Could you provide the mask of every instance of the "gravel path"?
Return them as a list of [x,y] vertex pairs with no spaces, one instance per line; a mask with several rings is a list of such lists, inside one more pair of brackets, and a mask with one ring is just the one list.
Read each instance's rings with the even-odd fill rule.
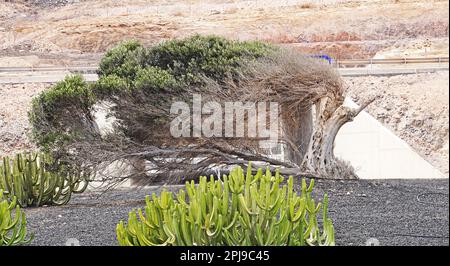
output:
[[[365,245],[368,238],[376,238],[381,245],[449,245],[449,179],[443,180],[372,180],[344,181],[316,180],[315,196],[322,197],[324,192],[328,192],[330,199],[330,215],[333,219],[336,230],[336,245]],[[25,210],[27,215],[30,230],[36,234],[32,245],[64,245],[68,239],[75,238],[79,240],[80,245],[117,245],[115,237],[115,226],[121,220],[127,220],[128,212],[134,208],[144,206],[144,200],[145,195],[157,192],[159,188],[147,188],[143,189],[122,189],[105,193],[100,198],[98,192],[88,192],[74,196],[68,205],[59,207],[52,207],[30,208]]]

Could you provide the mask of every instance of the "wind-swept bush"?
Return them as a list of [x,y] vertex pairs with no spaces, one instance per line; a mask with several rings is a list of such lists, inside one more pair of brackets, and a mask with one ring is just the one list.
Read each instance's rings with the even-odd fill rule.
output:
[[[314,177],[352,178],[357,177],[333,155],[333,143],[339,128],[359,113],[365,105],[356,109],[343,106],[344,96],[344,87],[338,73],[330,65],[309,56],[304,56],[297,51],[278,48],[266,43],[255,41],[236,41],[214,36],[194,36],[183,39],[166,41],[151,47],[144,47],[135,41],[125,42],[110,50],[100,62],[99,81],[87,84],[78,76],[71,76],[41,94],[34,100],[29,114],[33,138],[38,145],[51,152],[58,152],[58,157],[70,164],[100,171],[118,163],[130,163],[135,170],[117,177],[109,176],[105,180],[131,178],[147,182],[160,178],[169,179],[173,177],[180,178],[179,169],[183,169],[183,179],[195,178],[207,171],[214,165],[229,165],[242,164],[249,160],[264,161],[274,166],[282,166],[284,173]],[[190,133],[178,138],[171,134],[171,122],[179,116],[171,109],[175,102],[185,103],[188,108],[194,105],[193,94],[201,94],[202,102],[215,101],[222,106],[230,102],[254,103],[259,102],[278,103],[281,135],[276,145],[283,145],[286,151],[284,160],[271,159],[268,151],[260,148],[259,142],[264,136],[251,137],[247,136],[226,138],[222,128],[222,136],[212,138],[194,137]],[[111,130],[101,130],[95,118],[96,110],[110,120]],[[194,131],[194,120],[185,119],[183,128],[190,132]],[[193,163],[197,158],[202,158],[200,163]],[[173,158],[177,158],[177,164],[172,164]],[[203,123],[209,118],[202,116]]]
[[201,76],[206,76],[215,80],[219,80],[223,78],[228,74],[233,74],[249,61],[266,56],[277,49],[266,43],[254,41],[241,42],[229,40],[221,37],[213,36],[204,36],[196,35],[189,38],[165,42],[150,49],[145,60],[146,64],[152,66],[159,67],[168,71],[179,80],[182,80],[188,83],[195,82],[201,82]]
[[[92,84],[87,84],[80,75],[69,76],[50,89],[41,93],[37,98],[33,99],[32,107],[29,113],[29,119],[32,126],[32,137],[39,146],[49,149],[57,148],[78,138],[89,139],[98,137],[98,131],[91,115],[95,103],[101,100],[109,100],[114,104],[113,115],[123,124],[122,128],[127,136],[133,138],[134,131],[129,129],[135,126],[127,124],[135,117],[126,114],[136,101],[143,107],[145,102],[154,105],[158,105],[165,100],[171,100],[171,96],[181,96],[181,86],[185,89],[192,83],[199,83],[205,77],[221,80],[229,75],[237,74],[245,63],[267,55],[276,50],[273,46],[259,42],[242,42],[228,40],[220,37],[196,35],[185,39],[164,42],[153,47],[145,48],[136,41],[126,41],[109,50],[100,62],[99,72],[99,80]],[[154,117],[147,117],[146,122],[152,125]],[[144,112],[133,109],[138,113]]]
[[91,86],[94,95],[96,95],[97,99],[101,99],[104,97],[108,98],[112,95],[117,95],[121,93],[119,92],[124,92],[129,90],[131,86],[130,85],[132,84],[129,84],[127,79],[118,76],[114,74],[110,74],[112,75],[102,76],[100,77],[97,82],[93,83]]
[[171,88],[175,87],[177,82],[173,75],[170,74],[169,71],[156,67],[149,67],[145,68],[137,70],[136,77],[134,83],[134,87],[139,90],[146,90],[153,91],[157,93],[165,88]]
[[120,44],[106,53],[105,57],[101,60],[99,74],[102,76],[115,75],[132,80],[136,77],[136,73],[141,69],[151,67],[167,71],[178,81],[183,81],[187,83],[196,82],[200,82],[203,75],[215,79],[220,79],[230,73],[235,72],[248,61],[263,57],[276,50],[276,48],[266,43],[254,41],[243,42],[228,40],[224,38],[216,36],[207,36],[196,35],[184,39],[167,41],[152,47],[145,48],[135,41],[127,41]]
[[99,74],[101,76],[116,75],[122,77],[133,77],[137,70],[141,68],[139,52],[144,53],[145,49],[138,41],[132,40],[121,43],[115,47],[109,50],[102,59],[100,63]]
[[[130,212],[127,225],[121,221],[117,227],[117,238],[120,245],[139,246],[164,245],[189,246],[218,246],[234,246],[247,245],[270,246],[334,245],[334,230],[331,219],[327,215],[328,198],[326,194],[322,203],[316,203],[311,194],[314,184],[313,179],[308,187],[304,178],[302,182],[300,196],[294,190],[294,180],[292,176],[287,180],[287,185],[281,185],[284,179],[277,170],[274,176],[267,168],[265,175],[261,169],[253,176],[250,165],[245,176],[241,167],[234,168],[228,176],[224,175],[223,180],[214,180],[212,176],[209,182],[206,177],[201,177],[198,186],[193,181],[186,183],[186,188],[175,194],[164,190],[159,197],[153,194],[151,199],[147,195],[145,209]],[[322,231],[317,218],[322,210]]]
[[15,196],[12,198],[12,202],[8,202],[3,196],[3,192],[0,188],[0,246],[11,246],[24,244],[28,243],[33,239],[33,235],[28,235],[26,227],[27,221],[24,213],[17,204]]
[[43,153],[25,153],[21,154],[17,154],[14,158],[4,157],[0,163],[0,188],[6,197],[17,202],[21,207],[31,206],[54,205],[61,205],[65,204],[70,200],[72,193],[81,193],[87,188],[88,182],[88,177],[78,172],[68,170],[68,168],[61,165],[56,165],[60,169],[50,169],[55,166],[55,161],[49,154]]
[[[32,128],[31,136],[36,143],[40,146],[48,149],[52,145],[60,145],[68,141],[77,136],[90,136],[95,130],[90,120],[85,118],[90,116],[91,108],[95,101],[95,97],[87,84],[81,75],[68,76],[49,90],[43,92],[37,97],[32,100],[32,107],[28,115]],[[63,118],[69,116],[70,120]]]

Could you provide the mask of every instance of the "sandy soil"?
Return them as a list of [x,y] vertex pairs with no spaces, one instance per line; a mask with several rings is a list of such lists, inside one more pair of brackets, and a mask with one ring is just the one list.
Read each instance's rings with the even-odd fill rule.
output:
[[367,107],[367,111],[409,144],[427,160],[445,174],[449,174],[449,89],[449,71],[411,75],[400,75],[388,77],[360,77],[344,78],[349,86],[348,94],[357,102],[361,103],[371,97],[378,97],[376,101]]
[[436,39],[414,40],[405,41],[401,44],[386,48],[376,53],[373,58],[378,59],[401,58],[406,58],[441,57],[448,57],[449,53],[449,44],[448,39]]
[[19,1],[0,3],[0,56],[21,56],[34,54],[44,59],[50,56],[63,59],[69,55],[96,54],[101,53],[121,40],[135,38],[146,44],[153,44],[163,40],[181,37],[195,33],[221,35],[237,39],[257,39],[270,41],[276,43],[296,43],[296,47],[308,53],[327,53],[336,58],[364,58],[371,57],[381,50],[407,45],[410,40],[433,39],[437,46],[442,42],[448,41],[448,1],[439,1],[419,0],[409,1],[375,0],[371,1],[359,0],[328,0],[319,2],[302,0],[273,1],[267,0],[221,0],[191,1],[173,0],[169,1],[155,0],[124,1],[98,0],[83,1],[63,6],[57,5],[50,9],[44,2],[53,2],[49,0],[37,0],[38,6],[25,5]]
[[37,96],[39,92],[43,91],[50,84],[39,83],[41,84],[17,84],[9,85],[0,84],[0,97],[1,101],[0,108],[0,157],[7,155],[11,155],[18,152],[35,148],[28,138],[27,134],[29,131],[29,126],[27,114],[31,101],[32,97]]
[[[337,181],[327,180],[316,180],[316,184],[313,194],[320,200],[326,192],[329,196],[329,215],[333,220],[336,232],[336,245],[346,245],[364,246],[369,238],[376,238],[381,245],[391,246],[418,245],[424,246],[439,245],[449,245],[449,221],[448,180],[382,180]],[[74,195],[70,202],[66,206],[55,207],[29,208],[25,209],[28,221],[28,229],[35,234],[35,238],[31,245],[44,245],[58,246],[65,245],[68,238],[76,238],[81,246],[112,246],[117,245],[115,227],[120,220],[127,220],[129,211],[135,208],[144,207],[144,197],[154,192],[158,193],[159,189],[125,189],[108,192],[99,198],[99,193],[92,192]]]

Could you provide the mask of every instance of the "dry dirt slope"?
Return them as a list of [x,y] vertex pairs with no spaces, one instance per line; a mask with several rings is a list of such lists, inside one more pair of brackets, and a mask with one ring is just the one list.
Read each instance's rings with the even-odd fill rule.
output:
[[0,84],[0,157],[7,155],[12,155],[17,152],[34,148],[28,139],[27,135],[29,131],[29,125],[27,116],[27,112],[30,106],[32,98],[38,95],[42,91],[50,85],[41,83],[39,84],[16,84],[12,85]]
[[348,95],[358,102],[363,102],[373,96],[378,97],[376,101],[367,107],[367,111],[409,144],[419,153],[442,172],[448,175],[449,171],[449,77],[449,71],[444,71],[435,73],[411,75],[402,75],[387,77],[361,77],[345,78],[349,88]]
[[411,0],[330,0],[320,1],[292,0],[281,1],[259,0],[192,0],[188,1],[178,0],[163,1],[159,0],[148,1],[143,0],[131,1],[96,0],[82,1],[63,6],[44,7],[51,0],[36,0],[40,5],[25,5],[19,1],[0,3],[0,56],[23,55],[36,54],[44,58],[54,58],[72,56],[88,53],[100,53],[122,40],[132,38],[140,40],[146,44],[153,44],[163,40],[182,37],[196,33],[205,34],[216,34],[238,39],[255,39],[266,40],[277,43],[298,43],[297,48],[314,53],[323,52],[338,58],[353,58],[370,57],[387,47],[400,46],[412,39],[431,39],[437,43],[448,40],[449,9],[449,1]]

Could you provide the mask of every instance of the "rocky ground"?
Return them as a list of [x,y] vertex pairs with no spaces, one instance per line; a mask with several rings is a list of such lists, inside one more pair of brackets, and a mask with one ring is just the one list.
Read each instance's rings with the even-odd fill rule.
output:
[[25,3],[40,7],[44,7],[51,8],[64,6],[68,4],[70,4],[82,2],[82,0],[25,0]]
[[409,75],[399,75],[387,77],[380,76],[353,77],[344,79],[349,86],[348,95],[356,101],[361,103],[372,97],[377,97],[377,100],[367,107],[367,111],[401,138],[426,159],[443,173],[448,174],[449,170],[449,87],[449,71]]
[[[156,0],[121,1],[109,0],[89,0],[85,1],[57,0],[17,0],[15,1],[0,2],[0,67],[3,57],[37,56],[45,64],[65,64],[75,57],[89,55],[94,58],[112,46],[125,39],[137,39],[148,45],[157,43],[163,40],[184,37],[195,33],[206,34],[215,34],[241,40],[256,39],[275,43],[292,45],[307,53],[325,53],[335,58],[369,58],[381,51],[388,53],[392,49],[409,45],[411,41],[431,41],[438,50],[431,54],[442,54],[442,48],[448,56],[448,45],[449,5],[448,1],[434,0],[397,0],[323,0],[319,1],[297,0],[276,1],[264,0],[215,0],[193,1],[172,0],[168,1]],[[22,61],[18,60],[15,65],[20,66]]]
[[[336,245],[366,245],[367,240],[371,238],[377,239],[380,245],[393,246],[409,246],[416,245],[433,246],[438,245],[449,246],[449,201],[448,197],[449,185],[449,180],[371,180],[347,181],[316,180],[315,197],[321,199],[326,192],[329,196],[329,215],[333,220],[336,232]],[[117,245],[115,227],[120,220],[127,220],[129,210],[145,206],[144,200],[145,196],[160,190],[159,188],[145,189],[122,189],[108,192],[99,197],[100,193],[92,192],[75,195],[68,205],[57,207],[25,208],[28,221],[28,229],[35,234],[35,238],[31,245],[49,245],[56,246],[65,245],[69,239],[77,239],[80,245],[89,245],[108,246]]]
[[28,138],[29,126],[27,113],[31,103],[32,98],[38,95],[42,91],[50,85],[43,83],[39,83],[35,84],[0,84],[0,153],[0,157],[7,155],[12,155],[17,152],[33,149],[34,147]]

